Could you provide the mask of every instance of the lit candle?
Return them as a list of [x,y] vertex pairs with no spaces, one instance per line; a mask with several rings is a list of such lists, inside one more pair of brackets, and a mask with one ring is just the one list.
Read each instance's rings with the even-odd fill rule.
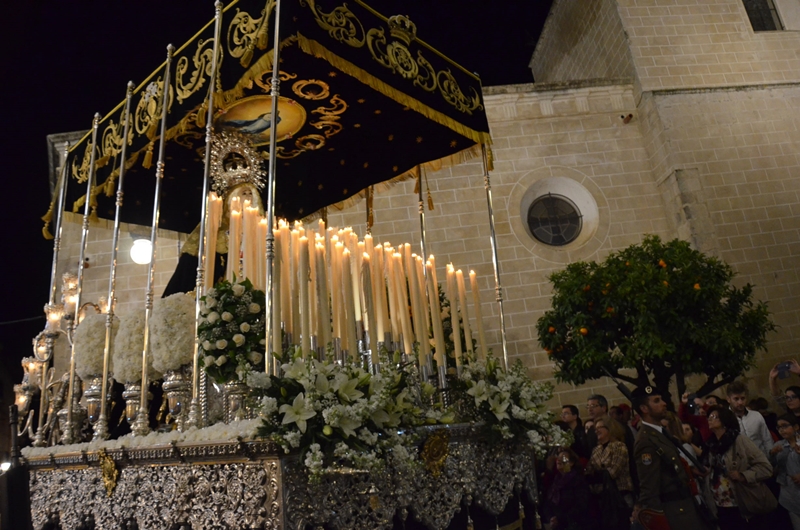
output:
[[329,303],[330,299],[328,294],[327,285],[328,269],[327,271],[325,256],[325,248],[324,243],[320,242],[315,245],[316,250],[317,270],[318,279],[317,285],[319,305],[320,337],[324,348],[332,341],[331,326],[331,312]]
[[379,325],[381,332],[378,341],[385,341],[385,333],[391,333],[392,329],[390,319],[388,300],[383,247],[380,244],[374,247],[375,253],[375,281],[377,292],[377,301],[380,305],[380,313],[381,321]]
[[257,243],[256,247],[257,251],[256,256],[256,274],[258,289],[266,291],[266,240],[268,232],[268,224],[266,219],[259,216],[259,220],[257,226]]
[[469,315],[467,303],[467,299],[463,274],[462,270],[456,270],[456,277],[458,293],[459,306],[464,329],[465,345],[465,351],[472,353],[473,351],[472,338],[469,320]]
[[309,230],[308,245],[308,251],[309,255],[308,262],[310,287],[308,292],[308,296],[310,311],[309,310],[310,336],[319,336],[318,324],[319,309],[317,294],[317,288],[316,259],[315,260],[316,248],[312,245],[311,238],[312,232]]
[[207,218],[208,218],[207,227],[205,253],[205,266],[204,291],[210,289],[215,284],[215,264],[217,240],[222,211],[222,200],[212,191],[209,196]]
[[478,329],[480,349],[480,358],[485,359],[487,352],[486,339],[482,320],[481,303],[475,271],[471,270],[469,274],[473,299],[473,302],[475,310],[476,321]]
[[298,266],[299,294],[301,309],[301,340],[299,341],[304,358],[308,358],[311,352],[310,333],[309,297],[308,272],[309,267],[308,258],[308,239],[304,236],[299,238],[298,259]]
[[413,346],[414,338],[409,316],[406,278],[403,269],[401,253],[395,253],[393,256],[393,263],[398,293],[398,310],[400,313],[400,323],[402,331],[404,348],[405,353],[411,355],[413,352]]
[[450,312],[454,346],[454,353],[457,367],[461,365],[462,348],[460,326],[458,312],[458,296],[456,288],[455,272],[451,263],[448,263],[446,271],[446,275],[447,295],[450,302]]
[[351,266],[351,257],[349,249],[345,248],[342,254],[342,265],[343,285],[345,304],[345,317],[343,320],[346,327],[345,334],[347,338],[347,348],[352,358],[357,360],[358,356],[358,350],[356,334],[355,307],[353,293],[353,278]]
[[334,301],[334,322],[335,336],[340,338],[343,349],[345,346],[347,338],[345,332],[344,318],[346,317],[344,309],[345,307],[342,278],[342,262],[343,244],[337,241],[333,246],[333,252],[332,261],[334,265],[334,276],[332,284],[332,293]]
[[417,284],[419,291],[419,298],[422,314],[420,319],[422,335],[420,339],[421,351],[427,357],[431,351],[429,336],[430,326],[430,316],[427,298],[427,287],[423,270],[423,265],[421,256],[415,256],[414,264],[417,280]]
[[388,298],[388,304],[391,327],[392,339],[393,342],[399,342],[400,331],[399,312],[397,304],[397,292],[394,272],[394,268],[391,249],[387,249],[384,247],[383,251],[386,279]]
[[273,261],[273,271],[272,324],[272,332],[273,336],[272,347],[272,353],[282,352],[281,315],[281,305],[282,301],[281,290],[282,286],[281,277],[281,257],[282,253],[281,248],[282,244],[280,230],[273,230],[274,238],[274,247],[275,255]]
[[[300,281],[299,266],[299,230],[296,228],[291,231],[291,242],[292,246],[291,255],[291,279],[292,321],[292,344],[300,344],[301,325],[300,312],[300,292],[299,285]],[[300,225],[295,222],[296,227]]]
[[362,276],[363,286],[362,291],[364,294],[364,307],[366,315],[366,331],[368,331],[369,343],[369,348],[372,353],[372,359],[373,363],[378,362],[377,351],[377,315],[373,295],[373,284],[371,270],[371,261],[368,253],[364,253],[362,257]]
[[281,280],[281,318],[284,325],[284,330],[287,334],[292,332],[292,324],[291,317],[292,313],[291,302],[291,283],[290,240],[291,236],[288,224],[284,220],[280,220],[279,226],[281,241]]
[[231,210],[229,220],[228,256],[226,278],[229,282],[235,282],[234,278],[240,277],[240,272],[239,268],[240,262],[241,240],[241,212],[238,210]]
[[419,343],[419,348],[418,353],[420,366],[425,363],[425,353],[422,344],[424,340],[422,329],[423,325],[422,320],[422,310],[421,306],[419,288],[416,271],[416,255],[411,254],[410,249],[406,249],[405,261],[407,278],[408,278],[409,290],[411,296],[412,322],[415,342]]

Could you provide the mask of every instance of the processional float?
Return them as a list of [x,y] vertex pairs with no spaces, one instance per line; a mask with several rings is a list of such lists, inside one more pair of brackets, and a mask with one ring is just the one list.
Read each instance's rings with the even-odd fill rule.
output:
[[[134,461],[163,464],[186,462],[226,482],[230,477],[212,465],[260,462],[254,479],[265,491],[247,514],[247,528],[300,528],[309,523],[358,528],[390,527],[394,511],[411,509],[429,527],[445,527],[464,498],[478,497],[491,514],[501,512],[514,488],[532,488],[532,455],[524,452],[497,458],[485,467],[494,477],[477,477],[468,456],[476,457],[469,427],[447,429],[453,436],[448,453],[455,475],[427,485],[431,493],[444,487],[450,497],[437,503],[394,491],[390,480],[377,488],[373,478],[365,494],[368,508],[341,505],[366,521],[356,522],[329,508],[315,508],[313,495],[291,481],[296,479],[267,442],[188,443],[148,449],[145,444],[102,444],[109,436],[110,353],[115,319],[116,265],[121,222],[150,226],[151,257],[146,286],[138,402],[129,413],[133,437],[146,438],[149,432],[148,379],[152,371],[150,322],[155,301],[154,274],[159,228],[195,234],[197,262],[193,281],[195,336],[191,358],[191,393],[185,383],[175,413],[177,430],[187,432],[208,426],[207,373],[219,373],[200,332],[209,323],[214,280],[224,274],[235,283],[244,274],[266,294],[263,323],[263,360],[250,357],[254,369],[279,378],[287,350],[309,360],[362,363],[368,374],[380,372],[379,350],[389,361],[413,366],[421,384],[439,388],[438,399],[449,400],[447,359],[435,262],[426,245],[424,186],[427,172],[476,157],[482,160],[504,369],[509,369],[490,179],[490,140],[479,79],[417,38],[415,26],[405,15],[386,18],[359,0],[346,4],[308,0],[236,0],[225,6],[217,1],[215,18],[178,50],[169,45],[165,62],[137,87],[129,83],[124,101],[104,117],[95,116],[90,133],[66,149],[57,189],[44,229],[54,219],[54,250],[47,327],[34,341],[34,372],[28,386],[39,392],[39,416],[26,425],[35,449],[25,455],[31,471],[35,521],[41,524],[54,514],[44,506],[54,494],[69,503],[70,494],[56,489],[58,468],[100,467],[110,498],[96,500],[90,510],[99,526],[102,513],[119,509],[112,497],[121,461],[133,480],[162,481],[157,473],[132,470]],[[405,244],[396,249],[375,244],[370,233],[373,196],[392,183],[417,179],[421,247],[419,257]],[[87,414],[93,422],[92,445],[77,447],[78,452],[52,452],[52,443],[80,443],[85,419],[76,375],[75,328],[91,309],[105,316],[105,332],[99,395]],[[448,265],[446,294],[452,304],[454,356],[460,374],[462,355],[488,354],[476,281],[471,273],[476,341],[471,339],[465,281],[462,272]],[[107,305],[87,305],[82,299],[85,248],[93,217],[114,219]],[[56,300],[63,211],[70,206],[83,214],[78,274],[65,277],[61,305]],[[335,232],[326,224],[328,208],[344,208],[363,198],[367,204],[367,230],[363,242],[350,230]],[[63,334],[71,345],[70,368],[60,388],[52,379],[53,343]],[[328,481],[328,488],[361,489],[369,480],[356,471]],[[177,519],[196,520],[199,528],[221,514],[191,516],[189,507],[174,512]],[[229,251],[225,272],[216,263],[221,238],[226,238]],[[60,523],[71,528],[84,516],[74,509]],[[243,183],[250,195],[221,200]],[[136,504],[123,492],[116,495],[133,515]],[[80,473],[68,476],[87,495]],[[464,329],[462,335],[456,309],[460,301]],[[404,487],[423,479],[411,472]],[[322,307],[309,310],[310,300]]]

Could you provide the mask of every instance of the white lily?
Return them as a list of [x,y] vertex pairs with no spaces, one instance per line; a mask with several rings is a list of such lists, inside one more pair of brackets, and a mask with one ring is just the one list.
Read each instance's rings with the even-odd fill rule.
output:
[[510,404],[508,400],[503,398],[502,394],[497,394],[489,399],[489,403],[491,412],[494,413],[498,420],[501,421],[504,419],[508,419],[510,417],[506,411]]
[[351,379],[345,374],[338,374],[334,382],[334,388],[337,392],[341,400],[349,403],[362,397],[364,393],[356,389],[359,382],[358,378]]
[[283,364],[281,367],[284,373],[285,377],[297,380],[301,377],[306,373],[306,362],[300,358],[291,363]]
[[285,404],[280,407],[279,412],[284,414],[282,424],[296,423],[301,433],[305,433],[307,426],[307,420],[315,416],[316,412],[311,408],[307,404],[303,393],[299,393],[296,397],[291,405]]
[[361,426],[361,422],[358,421],[343,415],[339,420],[338,425],[345,435],[345,437],[356,436],[355,428],[356,429]]
[[468,394],[474,397],[476,404],[479,404],[489,398],[489,389],[486,384],[485,380],[480,380],[479,382],[467,390],[467,394]]

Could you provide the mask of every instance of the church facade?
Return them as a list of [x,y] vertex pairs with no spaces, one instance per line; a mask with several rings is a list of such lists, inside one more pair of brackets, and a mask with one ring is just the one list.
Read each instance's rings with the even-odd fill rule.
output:
[[[491,176],[510,358],[522,360],[536,380],[553,380],[553,368],[537,339],[535,321],[549,308],[551,292],[548,275],[577,260],[601,260],[611,252],[641,241],[646,234],[689,240],[695,248],[727,261],[738,273],[737,282],[755,284],[755,297],[768,302],[779,329],[769,336],[769,351],[750,375],[752,389],[766,395],[766,374],[776,361],[794,357],[800,345],[800,276],[800,178],[800,109],[800,31],[800,3],[796,0],[764,0],[766,11],[754,10],[749,0],[592,0],[556,0],[531,61],[535,84],[485,88],[485,101],[493,139],[494,170]],[[482,163],[477,160],[426,174],[434,209],[425,211],[427,247],[441,270],[446,263],[478,273],[482,294],[482,308],[490,344],[500,354],[499,322],[495,297],[489,225]],[[415,182],[405,182],[374,196],[375,241],[410,242],[419,254],[420,226]],[[553,196],[581,220],[567,241],[556,241],[532,228],[529,216],[534,205]],[[106,294],[112,225],[92,229],[87,255],[93,264],[86,272],[85,296],[91,301]],[[117,287],[120,312],[143,302],[147,266],[132,264],[127,252],[133,242],[128,230],[123,229]],[[609,380],[597,380],[581,387],[557,384],[553,405],[584,403],[589,394],[599,392],[620,400]],[[160,241],[156,293],[160,293],[174,268],[183,236],[163,231]],[[340,212],[329,211],[329,226],[351,226],[363,236],[367,220],[364,202]],[[67,223],[62,266],[77,263],[80,220]]]

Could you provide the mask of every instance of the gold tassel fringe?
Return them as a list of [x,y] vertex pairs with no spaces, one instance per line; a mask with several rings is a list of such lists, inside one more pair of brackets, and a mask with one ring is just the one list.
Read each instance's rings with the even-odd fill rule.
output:
[[252,45],[248,45],[245,50],[240,60],[241,67],[247,68],[250,64],[252,60],[254,52]]
[[146,169],[150,169],[152,166],[154,143],[152,142],[148,145],[142,165]]

